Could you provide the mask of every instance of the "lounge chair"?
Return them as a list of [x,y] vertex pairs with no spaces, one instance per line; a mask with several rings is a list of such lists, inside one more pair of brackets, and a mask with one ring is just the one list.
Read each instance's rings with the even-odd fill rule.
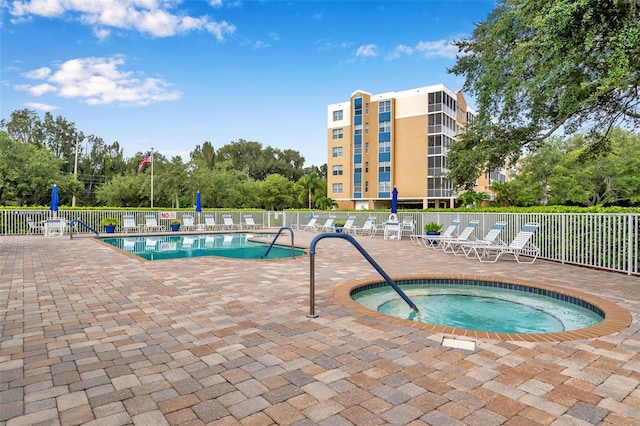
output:
[[164,231],[165,227],[157,223],[157,220],[155,215],[146,215],[145,218],[145,223],[144,227],[145,231]]
[[346,233],[352,234],[356,234],[357,229],[355,225],[356,216],[349,216],[343,226],[343,232]]
[[240,226],[244,229],[258,229],[261,227],[260,225],[255,223],[252,215],[248,214],[244,214],[244,223]]
[[[518,263],[526,263],[533,264],[539,255],[540,249],[530,242],[532,237],[539,227],[539,224],[535,222],[529,222],[524,225],[520,231],[509,245],[470,245],[471,251],[475,254],[476,258],[482,262],[495,262],[504,255],[512,255]],[[533,258],[527,262],[520,260],[520,256],[527,256]]]
[[312,217],[306,225],[302,225],[298,224],[296,228],[299,230],[315,231],[315,228],[317,224],[317,219],[318,221],[319,217],[320,216],[314,215]]
[[[483,238],[471,241],[463,242],[459,244],[459,248],[465,256],[469,257],[473,252],[472,247],[475,246],[482,245],[486,246],[491,245],[504,245],[504,246],[508,245],[498,238],[503,229],[506,227],[507,223],[506,221],[500,221],[495,223]],[[454,254],[459,254],[459,251]]]
[[64,235],[66,225],[66,221],[63,219],[47,219],[44,224],[44,236],[60,236]]
[[316,226],[315,229],[316,231],[325,232],[334,232],[335,230],[334,224],[336,217],[335,215],[330,215],[322,226]]
[[236,226],[231,215],[227,214],[225,215],[223,215],[223,224],[220,226],[224,229],[234,229],[237,227]]
[[27,230],[27,234],[29,235],[38,234],[43,234],[44,232],[44,226],[42,222],[34,222],[31,218],[27,218],[26,222],[28,226]]
[[183,215],[182,218],[182,228],[186,230],[191,230],[195,229],[195,224],[193,216],[189,215]]
[[123,215],[122,218],[122,224],[121,228],[124,233],[126,233],[131,230],[131,231],[135,231],[138,232],[141,230],[140,226],[136,224],[135,217],[132,215]]
[[473,220],[468,223],[459,236],[449,239],[443,239],[439,241],[439,245],[442,250],[446,252],[450,250],[453,254],[457,254],[459,251],[461,254],[465,253],[460,250],[460,244],[470,241],[476,240],[475,239],[472,234],[477,228],[479,221]]
[[439,235],[431,235],[413,234],[409,236],[413,244],[426,247],[429,246],[436,248],[439,240],[451,239],[456,236],[456,232],[457,228],[461,221],[457,219],[452,221],[448,227]]
[[208,230],[215,230],[217,227],[214,216],[210,214],[205,214],[204,217],[205,223],[203,224],[198,225],[199,229]]

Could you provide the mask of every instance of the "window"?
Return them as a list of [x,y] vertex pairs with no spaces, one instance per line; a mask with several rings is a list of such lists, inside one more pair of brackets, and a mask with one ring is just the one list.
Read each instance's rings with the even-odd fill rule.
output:
[[361,135],[362,133],[362,124],[359,124],[354,126],[354,135]]
[[362,98],[357,98],[355,99],[354,100],[354,115],[362,115]]
[[342,139],[343,137],[343,129],[341,128],[339,129],[334,129],[333,132],[333,139]]
[[334,176],[338,176],[343,175],[343,166],[341,165],[334,165],[332,168],[332,173]]
[[386,100],[384,101],[380,101],[379,104],[379,113],[390,112],[391,110],[391,104],[390,100]]
[[379,172],[390,172],[391,170],[391,165],[390,161],[381,161],[379,164]]
[[369,103],[365,103],[365,114],[369,114]]
[[369,152],[369,143],[367,142],[365,142],[365,153],[368,154]]
[[379,142],[379,153],[388,152],[392,151],[391,150],[391,142],[389,141],[383,141]]
[[333,147],[332,152],[332,156],[335,158],[342,157],[343,155],[343,147],[341,146],[339,147]]
[[338,111],[333,111],[333,121],[339,121],[343,119],[343,110],[336,110]]
[[354,166],[354,173],[362,173],[362,163],[355,163]]
[[365,181],[365,192],[368,192],[369,190],[369,182],[367,181]]
[[365,123],[365,134],[368,134],[369,132],[369,123]]
[[379,123],[379,133],[383,133],[390,132],[391,130],[391,122],[389,121],[383,121]]
[[365,162],[365,173],[368,173],[369,171],[369,163],[367,162]]
[[341,183],[334,183],[332,186],[333,193],[336,194],[341,194],[343,191],[343,184]]
[[379,183],[379,187],[378,191],[381,192],[390,192],[391,190],[391,188],[390,181],[380,181]]
[[354,182],[354,192],[357,193],[361,192],[362,190],[362,183],[360,182]]

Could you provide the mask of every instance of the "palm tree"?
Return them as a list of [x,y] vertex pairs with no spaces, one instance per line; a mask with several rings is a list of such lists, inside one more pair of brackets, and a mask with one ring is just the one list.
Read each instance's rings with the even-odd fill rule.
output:
[[308,208],[311,209],[312,207],[313,191],[318,188],[322,183],[322,181],[315,172],[309,174],[301,177],[296,183],[296,188],[298,192],[298,202],[303,203],[306,197],[308,203]]
[[337,202],[333,199],[329,197],[322,197],[317,200],[315,204],[318,209],[326,210],[337,206]]

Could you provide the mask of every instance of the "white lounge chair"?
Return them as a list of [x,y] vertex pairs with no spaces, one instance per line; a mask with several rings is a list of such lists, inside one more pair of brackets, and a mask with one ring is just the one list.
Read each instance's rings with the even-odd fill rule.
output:
[[461,221],[455,218],[450,224],[440,235],[434,235],[412,234],[410,238],[413,244],[426,247],[429,246],[436,248],[439,240],[443,240],[450,239],[456,236],[456,231]]
[[123,215],[122,218],[122,224],[121,228],[124,233],[126,233],[130,231],[135,231],[137,232],[141,230],[140,226],[136,224],[135,217],[132,215]]
[[145,225],[144,227],[145,231],[164,231],[165,227],[157,223],[157,220],[155,215],[146,215],[145,218]]
[[384,225],[384,240],[395,240],[400,241],[402,235],[401,226],[399,222],[394,220],[388,220]]
[[[471,254],[475,256],[472,249],[473,246],[484,245],[484,246],[493,245],[504,245],[504,246],[508,245],[498,238],[503,229],[506,227],[507,223],[506,221],[497,221],[482,239],[478,239],[476,240],[463,242],[458,245],[460,249],[465,256],[469,258]],[[459,251],[454,254],[458,255]]]
[[336,218],[336,216],[334,215],[330,215],[322,226],[316,226],[316,230],[318,230],[321,232],[333,232],[335,231],[334,222]]
[[193,216],[189,215],[183,215],[182,218],[182,228],[185,230],[191,230],[195,229],[195,224]]
[[355,236],[357,229],[355,225],[356,217],[356,216],[348,216],[347,220],[343,226],[343,232],[345,233],[354,234]]
[[315,215],[312,216],[312,217],[306,225],[297,225],[296,229],[300,230],[315,231],[315,229],[319,216]]
[[410,216],[404,216],[402,219],[401,229],[401,233],[404,235],[412,235],[414,232],[415,227],[415,223],[414,219]]
[[376,226],[376,218],[374,217],[368,217],[362,227],[355,227],[356,233],[359,231],[361,235],[365,235],[367,234],[371,236],[375,235],[376,231],[377,231]]
[[[483,262],[495,262],[504,255],[512,255],[518,263],[526,263],[533,264],[539,255],[540,249],[530,242],[531,238],[539,228],[539,224],[535,222],[528,222],[522,228],[513,240],[509,245],[474,245],[470,246],[477,259]],[[520,256],[526,256],[531,257],[531,260],[526,262],[520,260]]]
[[260,225],[255,223],[254,220],[253,216],[249,214],[245,214],[244,217],[244,223],[240,226],[244,229],[258,229],[261,227]]
[[198,225],[199,229],[210,230],[215,230],[217,227],[214,216],[210,214],[205,214],[204,217],[205,223],[200,225]]
[[223,222],[222,227],[225,229],[234,229],[237,227],[236,226],[231,215],[227,214],[225,215],[223,215]]
[[460,244],[466,242],[475,240],[472,234],[477,228],[479,221],[473,220],[468,223],[459,236],[453,238],[447,239],[443,239],[439,240],[439,245],[442,250],[446,252],[450,251],[455,254],[458,252],[465,253],[460,250]]

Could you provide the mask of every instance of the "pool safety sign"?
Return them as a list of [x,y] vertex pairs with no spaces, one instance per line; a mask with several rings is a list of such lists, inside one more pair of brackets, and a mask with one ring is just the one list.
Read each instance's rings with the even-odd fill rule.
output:
[[166,211],[164,212],[160,212],[160,219],[163,220],[167,220],[176,219],[177,216],[175,210],[174,212],[170,212]]

